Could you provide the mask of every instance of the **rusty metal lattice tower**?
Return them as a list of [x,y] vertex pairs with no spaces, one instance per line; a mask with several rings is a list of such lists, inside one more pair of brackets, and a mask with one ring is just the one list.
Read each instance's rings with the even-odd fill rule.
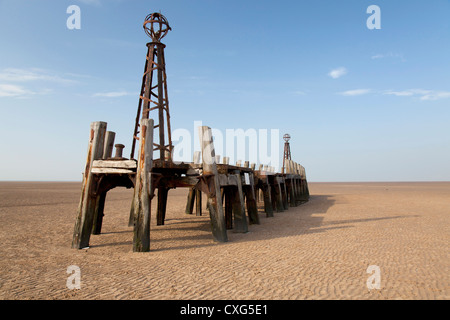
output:
[[289,134],[285,134],[284,133],[283,138],[285,142],[284,147],[283,165],[282,169],[282,173],[286,173],[286,169],[285,164],[286,164],[286,160],[291,160],[291,153],[290,148],[289,141],[291,137]]
[[[164,45],[161,40],[171,29],[167,20],[161,13],[153,13],[146,16],[143,26],[145,33],[153,40],[147,44],[147,54],[138,107],[132,143],[130,159],[134,159],[135,148],[136,142],[139,138],[141,119],[149,119],[150,111],[157,110],[157,116],[151,117],[156,120],[154,128],[159,130],[159,134],[155,134],[154,150],[159,150],[159,161],[164,168],[166,161],[172,161],[172,154],[173,148],[171,136],[169,105],[167,86],[167,77],[165,68]],[[156,73],[156,80],[154,76]]]

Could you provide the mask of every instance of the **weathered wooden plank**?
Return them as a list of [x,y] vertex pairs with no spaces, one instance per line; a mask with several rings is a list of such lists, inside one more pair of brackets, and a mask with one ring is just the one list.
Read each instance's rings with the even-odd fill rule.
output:
[[94,174],[135,174],[136,172],[132,170],[128,169],[114,168],[92,168],[91,173]]
[[112,168],[131,169],[136,169],[137,167],[137,162],[134,160],[94,160],[93,163],[92,167],[95,168]]

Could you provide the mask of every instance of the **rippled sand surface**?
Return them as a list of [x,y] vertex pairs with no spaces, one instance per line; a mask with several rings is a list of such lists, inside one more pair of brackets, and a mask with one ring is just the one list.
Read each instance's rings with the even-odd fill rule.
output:
[[[449,299],[450,182],[420,183],[309,183],[311,198],[309,202],[267,218],[260,203],[260,225],[249,225],[249,233],[241,234],[228,230],[229,243],[216,243],[212,241],[208,214],[205,208],[203,216],[188,215],[184,213],[187,195],[187,189],[170,190],[165,226],[156,226],[155,200],[152,204],[151,253],[132,253],[132,228],[127,226],[132,190],[118,188],[108,192],[102,234],[91,236],[90,248],[85,250],[71,250],[72,235],[81,187],[81,183],[39,182],[0,182],[0,299]],[[67,268],[72,265],[79,266],[81,273],[81,290],[69,290],[66,285],[68,277]],[[368,289],[367,279],[374,275],[367,272],[368,266],[378,266],[380,288]]]

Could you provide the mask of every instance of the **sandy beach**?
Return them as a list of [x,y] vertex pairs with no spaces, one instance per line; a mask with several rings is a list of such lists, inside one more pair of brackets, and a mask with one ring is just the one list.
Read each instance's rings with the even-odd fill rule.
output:
[[[449,262],[450,182],[410,183],[309,183],[311,197],[309,202],[267,218],[260,203],[260,225],[249,225],[249,233],[243,234],[228,231],[229,243],[216,243],[212,241],[208,212],[204,209],[203,216],[188,215],[184,213],[188,189],[176,189],[169,192],[166,225],[156,226],[155,203],[152,203],[151,253],[132,253],[133,229],[127,226],[132,190],[118,188],[108,192],[102,234],[91,236],[90,248],[82,250],[70,249],[81,184],[73,182],[0,182],[0,299],[290,299],[450,299]],[[81,274],[81,289],[70,290],[66,285],[68,277],[67,268],[72,265],[79,266]],[[379,270],[380,288],[368,289],[367,280],[371,275],[367,272],[368,266],[377,266]]]

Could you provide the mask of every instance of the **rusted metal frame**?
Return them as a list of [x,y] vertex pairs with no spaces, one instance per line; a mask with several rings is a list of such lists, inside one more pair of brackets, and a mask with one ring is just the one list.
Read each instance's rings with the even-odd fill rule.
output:
[[[143,93],[144,95],[145,81],[146,77],[145,76],[145,71],[147,68],[148,63],[148,59],[146,59],[146,61],[144,69],[144,75],[142,81],[141,90],[139,98],[138,105],[137,113],[135,121],[135,125],[132,142],[130,157],[130,159],[134,159],[135,146],[137,138],[138,140],[137,134],[138,136],[138,130],[140,118],[142,99]],[[147,52],[147,56],[148,54],[150,52]]]
[[[146,91],[151,91],[152,90],[146,90],[150,84],[151,87],[152,81],[152,70],[149,71],[149,57],[152,56],[151,62],[155,60],[153,58],[155,54],[154,47],[147,43],[147,49],[148,47],[146,61],[144,69],[144,75],[142,81],[141,87],[140,98],[138,104],[137,117],[136,115],[135,125],[132,143],[131,150],[130,159],[134,158],[136,140],[138,140],[138,129],[140,121],[142,105],[143,101],[142,97],[146,97]],[[148,118],[148,113],[143,112],[142,117],[144,118]],[[150,68],[151,70],[151,65]]]
[[161,106],[166,112],[167,131],[168,133],[168,143],[170,156],[170,160],[171,160],[173,148],[172,141],[171,133],[170,118],[169,107],[167,78],[166,70],[165,65],[166,67],[164,50],[162,50],[160,56],[163,67],[163,71],[164,71],[162,75],[164,96],[162,100],[162,101],[166,103],[162,103]]
[[[159,136],[159,145],[164,147],[165,143],[165,136],[164,111],[162,107],[164,103],[163,98],[164,93],[163,84],[163,75],[165,68],[165,66],[161,60],[161,59],[165,45],[159,42],[153,42],[156,48],[158,60],[157,78],[158,88],[157,86],[158,92],[158,114]],[[164,151],[160,146],[160,159],[164,159],[165,157]]]

